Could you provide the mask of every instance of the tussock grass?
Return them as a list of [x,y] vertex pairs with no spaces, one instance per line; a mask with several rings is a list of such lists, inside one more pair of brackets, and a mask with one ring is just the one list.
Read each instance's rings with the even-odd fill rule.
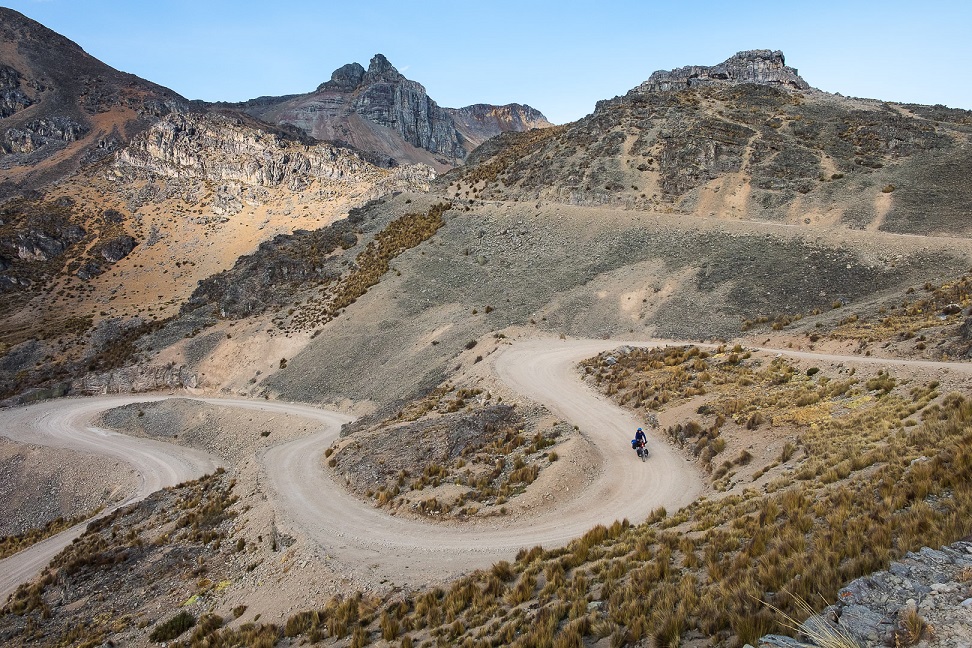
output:
[[391,261],[398,256],[432,237],[444,223],[443,215],[453,207],[450,203],[439,203],[434,205],[425,213],[408,213],[392,221],[382,230],[376,234],[374,238],[356,258],[351,270],[335,282],[325,286],[320,297],[306,302],[299,307],[292,320],[293,329],[301,330],[319,328],[335,318],[348,307],[365,294],[370,287],[376,285],[389,269]]
[[22,534],[0,537],[0,559],[10,556],[40,541],[53,536],[77,524],[98,514],[104,507],[98,507],[93,511],[69,518],[59,517],[49,522],[40,528],[30,530]]

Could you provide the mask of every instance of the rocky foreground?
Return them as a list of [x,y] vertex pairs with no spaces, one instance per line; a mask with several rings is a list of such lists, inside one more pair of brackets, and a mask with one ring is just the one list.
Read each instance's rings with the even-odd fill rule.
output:
[[892,563],[888,569],[853,581],[838,593],[838,602],[801,624],[799,631],[804,637],[802,641],[779,635],[768,635],[759,642],[759,648],[808,648],[835,644],[825,638],[841,637],[855,641],[864,646],[903,646],[920,644],[927,646],[972,646],[972,542],[961,541],[938,550],[924,548],[918,553],[910,552],[901,560]]

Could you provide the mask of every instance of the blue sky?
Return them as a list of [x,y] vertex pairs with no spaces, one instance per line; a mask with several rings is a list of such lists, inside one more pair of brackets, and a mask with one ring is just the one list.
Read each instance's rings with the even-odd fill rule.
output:
[[783,49],[787,60],[814,87],[847,95],[972,109],[972,85],[967,78],[972,66],[972,3],[965,1],[881,1],[667,2],[611,0],[540,2],[498,0],[474,2],[355,0],[345,2],[298,0],[259,2],[244,0],[8,0],[4,3],[71,39],[104,62],[170,88],[191,99],[238,101],[258,96],[309,92],[342,64],[356,60],[366,66],[376,51],[385,54],[406,76],[422,83],[439,105],[457,107],[474,103],[527,103],[544,112],[555,124],[574,120],[592,111],[597,100],[623,94],[657,70],[693,64],[713,65],[744,49]]

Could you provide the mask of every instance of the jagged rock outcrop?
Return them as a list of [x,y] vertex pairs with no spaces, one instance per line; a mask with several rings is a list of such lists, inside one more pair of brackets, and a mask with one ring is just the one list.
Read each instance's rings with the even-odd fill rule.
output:
[[278,99],[263,97],[236,106],[252,115],[275,124],[294,125],[317,139],[343,142],[396,163],[407,162],[427,163],[441,169],[458,164],[480,143],[502,132],[549,126],[549,122],[535,109],[517,104],[498,106],[481,104],[459,109],[443,108],[430,98],[422,85],[405,77],[380,53],[371,59],[368,69],[357,63],[344,65],[333,72],[329,81],[321,84],[314,93]]
[[51,231],[45,231],[33,228],[16,234],[12,244],[17,249],[17,258],[28,261],[48,261],[60,255],[70,246],[83,238],[86,232],[79,226],[70,224]]
[[121,235],[103,242],[97,247],[96,252],[108,263],[115,263],[129,255],[138,243],[132,236],[126,235]]
[[134,365],[99,374],[88,374],[72,383],[71,392],[92,395],[118,393],[139,393],[159,389],[184,387],[193,388],[197,386],[197,376],[186,367],[170,365],[160,366]]
[[206,112],[174,112],[167,115],[115,154],[111,175],[120,187],[138,191],[131,180],[167,179],[163,193],[150,196],[132,195],[133,204],[166,197],[164,191],[181,194],[196,193],[194,188],[202,183],[214,184],[212,211],[218,214],[236,213],[245,204],[260,204],[270,198],[265,190],[279,188],[291,191],[303,191],[316,181],[322,195],[356,183],[369,185],[364,200],[395,190],[424,190],[435,176],[434,170],[424,165],[407,165],[389,171],[377,168],[352,149],[295,137],[238,113]]
[[50,118],[46,118],[29,121],[20,128],[9,128],[0,133],[0,157],[10,154],[31,154],[53,143],[64,143],[77,141],[91,130],[82,123],[68,117],[60,116],[55,116]]
[[114,167],[120,173],[136,171],[148,172],[162,177],[204,179],[216,181],[236,181],[247,185],[271,187],[283,185],[295,190],[301,189],[312,178],[335,179],[361,171],[370,165],[352,152],[330,145],[304,145],[279,134],[258,129],[238,115],[218,113],[179,113],[168,114],[117,154]]
[[800,90],[805,90],[811,88],[799,75],[797,69],[786,66],[782,51],[762,50],[749,50],[739,52],[727,60],[715,66],[688,66],[668,71],[656,71],[646,81],[635,89],[640,92],[651,92],[686,89],[700,86],[731,85],[746,83],[787,87]]
[[405,78],[382,54],[377,54],[371,61],[368,69],[353,93],[350,105],[352,111],[369,121],[397,132],[408,144],[435,153],[440,154],[451,160],[461,160],[467,153],[449,114],[427,95],[425,88],[420,83]]
[[21,87],[23,76],[15,69],[6,65],[0,65],[0,119],[8,117],[21,110],[33,104],[32,100],[28,97]]
[[838,592],[838,602],[803,622],[801,629],[806,636],[799,640],[779,635],[764,636],[758,643],[760,648],[817,648],[821,646],[812,637],[849,637],[862,646],[895,646],[920,644],[926,646],[963,646],[972,643],[972,542],[961,541],[939,550],[927,548],[907,554],[904,558],[891,564],[888,569],[853,581]]

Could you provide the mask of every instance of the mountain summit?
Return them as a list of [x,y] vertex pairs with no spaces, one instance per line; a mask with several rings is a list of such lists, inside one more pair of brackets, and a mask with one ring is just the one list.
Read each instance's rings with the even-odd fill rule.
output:
[[680,90],[703,86],[733,85],[747,83],[787,87],[800,90],[805,90],[811,88],[799,75],[797,69],[785,65],[785,59],[781,50],[756,49],[739,52],[725,61],[715,66],[687,66],[668,71],[656,71],[641,85],[635,89],[642,92]]
[[340,67],[312,93],[283,97],[264,97],[240,105],[246,112],[269,122],[296,126],[315,138],[343,142],[380,157],[385,163],[418,162],[429,164],[441,170],[461,163],[472,150],[484,141],[502,132],[527,130],[551,125],[539,111],[521,104],[498,106],[479,104],[458,109],[440,107],[427,93],[423,85],[402,75],[383,54],[375,54],[367,69],[357,63],[350,63]]

